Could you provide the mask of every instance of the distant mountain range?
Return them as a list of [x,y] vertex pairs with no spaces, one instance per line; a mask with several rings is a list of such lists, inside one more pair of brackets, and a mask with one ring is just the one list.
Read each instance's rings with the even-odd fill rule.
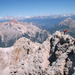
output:
[[66,28],[67,29],[67,33],[74,37],[75,39],[75,20],[74,20],[70,18],[66,19],[58,24],[53,26],[53,27],[49,29],[50,33],[53,33],[58,30],[63,32]]
[[66,13],[66,14],[53,15],[47,15],[35,16],[30,16],[32,17],[28,16],[22,16],[16,17],[10,16],[0,17],[0,20],[10,20],[15,19],[20,20],[27,19],[31,18],[29,19],[49,19],[56,18],[67,17],[71,17],[75,16],[75,13],[69,13],[71,14]]
[[43,28],[41,29],[46,29],[47,30],[52,27],[52,26],[57,24],[61,22],[62,21],[63,21],[68,18],[71,18],[75,20],[75,13],[70,13],[72,14],[67,14],[53,15],[49,15],[45,16],[47,15],[38,16],[28,17],[30,16],[26,17],[26,16],[21,17],[23,16],[15,17],[15,18],[11,16],[1,17],[0,18],[0,22],[5,22],[5,21],[9,22],[10,20],[15,19],[19,21],[19,22],[23,21],[21,22],[27,22],[31,23],[32,22],[36,23],[37,26]]
[[22,37],[25,37],[30,39],[34,42],[38,42],[41,43],[46,40],[46,37],[47,39],[49,35],[50,35],[48,31],[41,29],[40,28],[35,26],[35,23],[30,22],[32,23],[24,22],[19,22],[16,20],[12,20],[9,22],[4,22],[0,23],[0,47],[8,47],[12,46],[15,42],[17,40]]
[[[43,31],[43,29],[47,30],[46,33],[48,33],[49,34],[49,32],[52,34],[53,33],[57,30],[59,30],[59,31],[64,31],[65,29],[67,29],[67,33],[70,34],[71,36],[75,37],[74,33],[75,34],[75,13],[72,13],[73,14],[49,15],[49,16],[45,16],[44,14],[43,16],[34,16],[34,17],[17,17],[15,18],[11,16],[10,18],[9,16],[5,17],[4,18],[0,17],[0,24],[1,24],[0,30],[1,29],[1,27],[4,27],[2,29],[4,28],[6,32],[9,31],[8,29],[10,29],[13,30],[11,31],[12,32],[12,31],[21,35],[18,36],[19,39],[19,36],[21,37],[23,36],[29,38],[34,41],[35,40],[36,41],[35,37],[40,37],[41,36],[41,40],[40,41],[38,40],[39,38],[37,38],[37,42],[39,42],[42,43],[45,40],[46,37],[43,36],[45,32]],[[13,24],[13,26],[12,26],[12,24],[9,24],[11,19],[12,20],[12,19],[15,20],[15,19],[18,20],[18,24],[16,25],[17,26],[17,28],[13,28],[13,27],[15,24]],[[17,29],[17,28],[21,28],[22,27],[22,28],[25,28],[26,25],[27,27],[26,30],[23,29],[23,31],[20,31],[20,29]],[[34,38],[32,38],[33,37],[32,34],[36,35],[34,36]],[[29,28],[31,28],[31,32]],[[20,32],[18,33],[18,30],[19,30]],[[42,40],[42,36],[44,37]],[[4,23],[7,23],[4,25]],[[46,35],[48,36],[47,34],[45,34]],[[49,32],[47,32],[47,31],[49,31]],[[29,34],[31,34],[30,36]],[[21,26],[21,27],[18,26]],[[36,33],[33,33],[36,32]],[[15,39],[16,39],[16,36]],[[6,22],[6,21],[8,21]],[[11,27],[9,28],[9,27]],[[40,31],[38,32],[38,31]],[[40,32],[42,32],[40,33]],[[42,36],[41,35],[42,34]],[[11,26],[12,26],[12,27]],[[8,28],[8,29],[7,28]],[[11,29],[12,28],[12,29]],[[40,29],[41,28],[41,29]],[[40,29],[40,30],[39,29]],[[7,30],[7,31],[6,31]],[[1,31],[0,31],[1,32]],[[23,32],[24,31],[24,32]],[[23,33],[22,32],[23,32]],[[4,34],[4,33],[3,34]]]

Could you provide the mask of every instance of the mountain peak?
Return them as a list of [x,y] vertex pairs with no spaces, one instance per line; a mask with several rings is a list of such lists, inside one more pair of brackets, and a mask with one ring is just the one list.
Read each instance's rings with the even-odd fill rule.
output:
[[70,18],[68,18],[58,24],[59,25],[64,25],[69,26],[71,24],[73,24],[71,23],[75,21],[74,20]]
[[72,21],[74,19],[68,18],[63,21]]
[[18,20],[10,20],[9,24],[10,22],[10,24],[14,23],[15,24],[19,23]]

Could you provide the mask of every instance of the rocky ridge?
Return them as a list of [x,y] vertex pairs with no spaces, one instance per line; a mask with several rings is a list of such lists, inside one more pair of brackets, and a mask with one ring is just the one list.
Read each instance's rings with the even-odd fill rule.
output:
[[0,75],[75,75],[75,53],[74,38],[68,35],[64,35],[62,32],[58,31],[56,31],[53,35],[47,38],[46,41],[45,41],[41,44],[35,42],[35,43],[32,42],[28,39],[24,37],[23,37],[16,41],[16,42],[12,47],[6,48],[0,48]]

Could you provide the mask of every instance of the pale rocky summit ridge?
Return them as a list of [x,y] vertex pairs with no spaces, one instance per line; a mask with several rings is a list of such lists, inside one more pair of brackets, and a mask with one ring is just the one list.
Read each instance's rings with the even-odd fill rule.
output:
[[24,37],[23,37],[16,41],[16,42],[12,47],[6,48],[0,48],[0,75],[75,75],[75,53],[74,38],[70,37],[72,36],[66,35],[65,35],[59,31],[56,31],[53,35],[47,38],[46,41],[45,41],[41,44],[35,42],[35,43],[28,39]]

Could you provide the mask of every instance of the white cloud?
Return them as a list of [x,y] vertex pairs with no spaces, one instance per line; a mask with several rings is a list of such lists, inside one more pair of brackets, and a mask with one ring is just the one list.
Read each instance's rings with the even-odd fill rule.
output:
[[0,19],[3,19],[3,17],[0,17]]
[[25,16],[25,18],[30,18],[30,16]]
[[0,17],[1,20],[3,17]]

